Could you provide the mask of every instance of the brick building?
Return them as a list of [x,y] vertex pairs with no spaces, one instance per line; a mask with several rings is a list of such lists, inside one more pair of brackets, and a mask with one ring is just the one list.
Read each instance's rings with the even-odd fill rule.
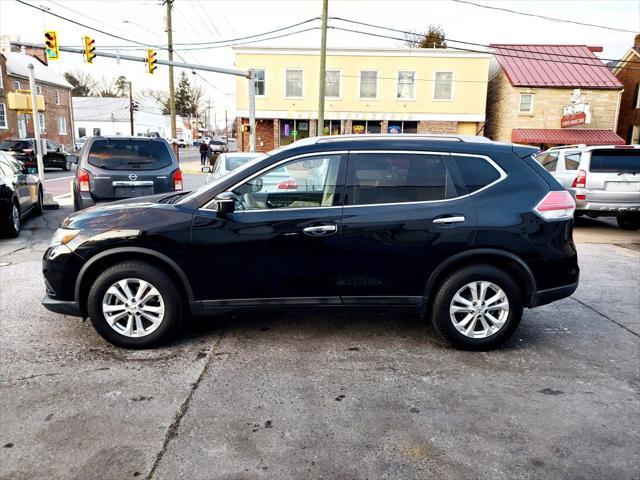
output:
[[620,103],[620,107],[617,131],[618,135],[625,139],[628,144],[636,144],[640,143],[640,35],[636,35],[633,46],[616,66],[613,73],[622,84],[624,88]]
[[9,110],[7,104],[7,93],[16,90],[29,90],[28,64],[33,63],[37,93],[43,95],[45,100],[45,111],[38,114],[38,123],[42,137],[66,146],[70,148],[73,144],[73,128],[71,102],[71,92],[72,86],[61,76],[46,65],[46,60],[39,55],[33,56],[17,52],[6,52],[0,55],[0,140],[11,138],[32,138],[35,134],[33,121],[30,114],[19,114],[15,111]]
[[[319,68],[319,50],[304,48],[260,48],[235,48],[235,66],[242,69],[253,68],[256,73],[256,146],[258,151],[267,151],[303,138],[319,135],[382,133],[396,134],[411,133],[440,133],[477,135],[484,124],[489,61],[490,55],[443,49],[353,49],[345,48],[328,50],[325,86],[325,122],[322,129],[318,129],[317,120]],[[237,81],[236,130],[238,134],[238,149],[247,151],[249,143],[249,134],[242,131],[242,124],[248,124],[248,98],[246,80],[239,77]]]
[[487,106],[487,119],[484,134],[493,140],[529,144],[544,147],[567,144],[620,144],[625,142],[615,133],[618,120],[618,109],[623,86],[602,61],[595,56],[593,52],[600,52],[603,48],[580,45],[493,45],[497,64],[490,78]]

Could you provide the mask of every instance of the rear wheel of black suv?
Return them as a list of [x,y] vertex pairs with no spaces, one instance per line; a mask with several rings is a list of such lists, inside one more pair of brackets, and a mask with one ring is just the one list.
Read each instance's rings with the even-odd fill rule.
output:
[[91,287],[87,302],[88,312],[93,325],[100,335],[111,343],[126,348],[139,349],[152,347],[166,340],[176,333],[181,323],[183,315],[182,299],[175,284],[167,274],[146,262],[136,261],[125,261],[112,266],[99,275]]
[[520,322],[523,310],[522,292],[512,277],[502,270],[490,265],[481,264],[466,267],[448,276],[437,291],[432,308],[433,324],[438,334],[456,347],[469,350],[487,350],[497,347],[513,334]]

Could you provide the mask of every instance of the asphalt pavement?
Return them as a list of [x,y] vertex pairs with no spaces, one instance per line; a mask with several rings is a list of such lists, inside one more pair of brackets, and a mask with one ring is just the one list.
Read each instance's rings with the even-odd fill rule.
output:
[[115,479],[138,478],[171,479],[379,479],[637,479],[640,475],[640,314],[640,234],[616,229],[610,221],[579,220],[575,231],[582,270],[580,287],[571,298],[526,312],[514,337],[502,349],[485,353],[460,352],[440,343],[426,321],[405,310],[351,309],[256,310],[193,320],[179,339],[157,350],[125,351],[105,343],[86,321],[47,312],[39,303],[44,291],[39,262],[50,235],[71,208],[66,206],[26,222],[20,239],[0,239],[0,479]]

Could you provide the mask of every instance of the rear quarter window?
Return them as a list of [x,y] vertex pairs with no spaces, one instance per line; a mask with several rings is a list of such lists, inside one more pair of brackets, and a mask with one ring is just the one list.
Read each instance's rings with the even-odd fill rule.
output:
[[609,149],[607,150],[593,150],[591,154],[590,167],[590,172],[640,172],[640,149],[631,149],[617,150]]
[[500,178],[500,174],[485,158],[451,155],[460,173],[469,193],[479,190],[494,182]]
[[88,153],[88,163],[99,168],[109,170],[156,170],[170,166],[173,162],[171,153],[167,145],[161,141],[145,139],[135,140],[124,139],[120,140],[106,139],[101,139],[93,142]]

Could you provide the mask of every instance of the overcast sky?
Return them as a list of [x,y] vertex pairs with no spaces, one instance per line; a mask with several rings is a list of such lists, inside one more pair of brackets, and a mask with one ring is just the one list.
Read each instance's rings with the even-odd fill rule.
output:
[[[620,58],[633,43],[634,34],[614,29],[640,31],[640,0],[571,0],[505,1],[472,0],[476,3],[615,28],[610,30],[551,21],[482,8],[449,0],[329,0],[329,15],[342,17],[403,30],[425,31],[429,24],[441,25],[449,38],[483,44],[498,43],[547,43],[600,45],[605,49],[600,58]],[[267,31],[321,15],[322,0],[175,0],[173,19],[174,40],[176,44],[230,39]],[[126,38],[152,44],[166,43],[164,21],[166,10],[160,1],[110,0],[25,0],[32,4],[48,8],[55,13]],[[42,42],[44,29],[58,30],[61,45],[79,45],[81,36],[87,33],[96,39],[97,50],[106,45],[127,45],[127,43],[67,22],[23,5],[14,0],[0,0],[0,35],[18,35],[22,41]],[[97,58],[93,66],[84,64],[80,55],[62,53],[62,58],[51,65],[60,71],[88,70],[97,78],[125,75],[134,82],[134,89],[146,88],[167,89],[167,68],[160,66],[153,76],[146,74],[142,64]],[[190,74],[192,80],[203,87],[214,104],[218,122],[222,126],[225,108],[233,117],[235,100],[235,81],[230,77],[218,74],[203,73],[205,80]],[[401,47],[401,41],[330,30],[328,34],[329,47]],[[231,47],[179,52],[187,62],[230,67],[234,64]],[[315,30],[297,35],[250,45],[313,47],[319,46],[321,32]],[[356,29],[397,36],[402,34],[351,26]],[[335,21],[329,22],[336,26],[349,26]],[[320,23],[313,23],[295,29],[300,29]],[[158,57],[167,58],[161,50]],[[128,53],[143,55],[140,51]]]

